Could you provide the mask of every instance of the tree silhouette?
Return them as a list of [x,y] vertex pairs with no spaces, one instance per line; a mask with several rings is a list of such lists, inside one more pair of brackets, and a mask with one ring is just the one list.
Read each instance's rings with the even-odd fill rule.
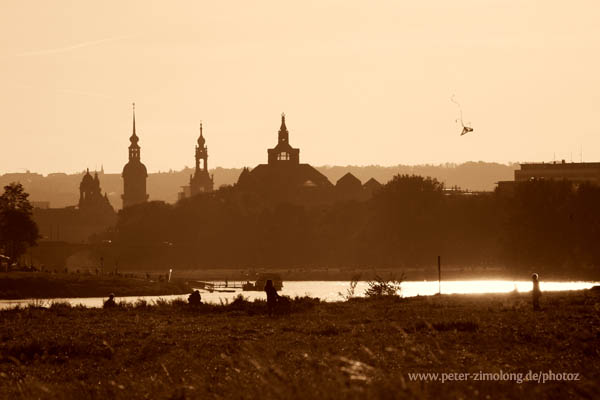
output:
[[35,245],[39,236],[38,232],[38,228],[32,217],[32,207],[28,200],[28,194],[24,191],[23,186],[19,183],[12,183],[4,187],[4,192],[0,197],[0,247],[9,258],[11,263],[17,262],[20,256],[25,253],[27,247]]

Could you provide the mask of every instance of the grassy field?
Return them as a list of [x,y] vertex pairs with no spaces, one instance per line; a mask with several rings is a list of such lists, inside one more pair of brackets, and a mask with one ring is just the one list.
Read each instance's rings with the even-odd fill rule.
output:
[[[266,317],[264,302],[237,301],[228,305],[204,305],[195,309],[182,302],[137,305],[105,310],[74,308],[59,304],[47,309],[32,308],[0,311],[0,396],[4,398],[87,398],[108,399],[157,398],[161,399],[214,398],[310,399],[315,398],[541,398],[595,398],[600,388],[600,295],[591,291],[544,293],[541,312],[532,312],[528,295],[458,295],[408,298],[358,299],[337,303],[324,303],[306,298],[293,300],[288,314]],[[525,373],[529,371],[579,374],[577,381],[525,382],[468,380],[460,382],[437,382],[411,379],[409,373]]]
[[115,275],[96,275],[65,273],[19,272],[11,272],[9,273],[0,273],[0,299],[46,298],[87,297],[105,297],[112,292],[118,297],[123,296],[162,295],[187,293],[192,290],[182,281],[164,282],[152,281],[147,279],[126,277]]

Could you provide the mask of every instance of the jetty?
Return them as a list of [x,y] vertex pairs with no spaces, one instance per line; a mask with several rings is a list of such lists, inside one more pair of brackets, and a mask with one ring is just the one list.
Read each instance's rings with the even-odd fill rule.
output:
[[240,281],[213,281],[209,282],[205,281],[191,281],[190,283],[195,289],[199,289],[204,290],[211,292],[234,292],[237,290],[242,290],[246,282]]

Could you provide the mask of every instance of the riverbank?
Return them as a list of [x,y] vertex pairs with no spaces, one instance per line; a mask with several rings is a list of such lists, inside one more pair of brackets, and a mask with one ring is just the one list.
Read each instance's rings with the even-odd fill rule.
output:
[[183,280],[174,280],[170,282],[141,278],[136,278],[114,275],[97,275],[66,273],[24,272],[11,272],[9,273],[0,273],[0,299],[49,298],[90,297],[106,297],[109,293],[113,293],[117,296],[140,296],[182,294],[192,291]]
[[[193,310],[184,303],[129,306],[106,310],[78,308],[56,305],[48,309],[32,308],[0,311],[0,392],[4,398],[231,398],[263,398],[485,398],[594,397],[600,388],[600,297],[594,289],[576,292],[544,293],[541,312],[531,311],[530,296],[525,294],[481,295],[459,295],[382,299],[359,299],[338,303],[323,303],[305,298],[292,302],[289,314],[267,318],[264,303],[238,301],[225,306],[205,305]],[[529,372],[566,373],[569,380],[518,383],[514,380],[474,380],[483,373],[503,373],[505,378],[524,376]],[[419,380],[408,373],[472,373],[465,381],[432,382],[434,376]]]
[[[176,277],[188,280],[213,281],[237,281],[254,280],[257,273],[272,273],[279,274],[284,281],[350,281],[357,278],[364,281],[373,280],[376,276],[400,278],[403,274],[406,281],[438,281],[438,272],[436,264],[426,268],[327,268],[323,267],[289,268],[259,268],[253,269],[231,268],[206,268],[194,270],[175,270]],[[497,266],[484,267],[478,266],[466,266],[442,265],[442,280],[531,280],[531,274],[536,271],[544,281],[600,281],[600,269],[595,268],[575,270],[567,269],[561,272],[537,269],[517,271]]]

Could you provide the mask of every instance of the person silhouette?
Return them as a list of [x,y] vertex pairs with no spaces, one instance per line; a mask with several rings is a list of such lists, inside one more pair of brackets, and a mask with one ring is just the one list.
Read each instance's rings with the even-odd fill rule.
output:
[[273,284],[272,280],[267,280],[264,289],[267,295],[267,304],[268,316],[272,316],[275,306],[280,296],[278,295],[276,290]]
[[114,293],[110,293],[109,296],[109,297],[103,304],[103,308],[109,308],[116,307],[117,304],[116,303],[114,299],[115,296]]
[[541,296],[541,291],[539,285],[539,277],[537,273],[533,273],[532,276],[533,289],[532,292],[533,307],[534,311],[537,311],[541,310],[539,303],[539,299]]
[[200,305],[201,303],[201,296],[199,290],[196,290],[190,294],[188,298],[188,301],[189,305],[194,306]]

